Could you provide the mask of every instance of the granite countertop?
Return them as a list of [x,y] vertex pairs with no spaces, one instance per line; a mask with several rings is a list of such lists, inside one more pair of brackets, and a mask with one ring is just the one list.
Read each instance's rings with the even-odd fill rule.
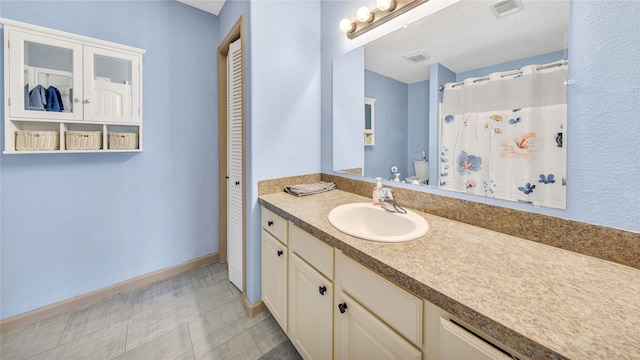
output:
[[415,211],[429,222],[429,231],[423,238],[403,243],[377,243],[350,236],[336,230],[328,221],[328,214],[335,206],[356,202],[370,202],[369,198],[338,190],[300,198],[284,193],[277,193],[259,196],[259,203],[397,284],[445,310],[501,343],[530,358],[609,359],[640,359],[640,270],[424,213]]

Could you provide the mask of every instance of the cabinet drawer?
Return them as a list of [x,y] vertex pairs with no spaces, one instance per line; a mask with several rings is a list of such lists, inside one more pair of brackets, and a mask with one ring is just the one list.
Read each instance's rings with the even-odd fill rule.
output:
[[422,344],[422,331],[423,307],[420,299],[359,264],[339,251],[336,257],[336,269],[338,276],[336,281],[341,290],[347,293],[415,345],[421,348]]
[[317,270],[330,280],[333,280],[333,248],[325,243],[302,230],[293,224],[290,224],[290,249],[297,254]]
[[270,233],[281,242],[287,246],[287,221],[283,218],[264,207],[262,207],[262,228],[266,230]]

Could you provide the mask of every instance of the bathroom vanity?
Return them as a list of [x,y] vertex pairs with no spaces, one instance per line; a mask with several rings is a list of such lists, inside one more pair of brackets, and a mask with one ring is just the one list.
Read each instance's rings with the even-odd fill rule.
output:
[[375,354],[377,358],[430,359],[460,358],[489,359],[517,358],[630,359],[640,356],[640,270],[420,212],[430,225],[428,233],[417,240],[399,243],[380,243],[349,236],[335,229],[328,221],[328,213],[339,205],[369,201],[365,197],[338,190],[299,198],[281,192],[259,196],[262,205],[263,301],[305,359],[357,359]]

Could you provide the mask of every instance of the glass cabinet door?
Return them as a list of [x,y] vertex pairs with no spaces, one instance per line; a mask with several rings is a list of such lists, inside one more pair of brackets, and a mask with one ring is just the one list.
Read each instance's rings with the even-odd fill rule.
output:
[[62,120],[82,120],[82,107],[78,106],[82,95],[82,46],[79,44],[13,30],[9,32],[10,71],[8,75],[10,86],[10,116],[14,117]]
[[140,80],[139,57],[100,48],[85,47],[85,72],[84,86],[86,99],[84,101],[85,120],[131,123],[140,123]]

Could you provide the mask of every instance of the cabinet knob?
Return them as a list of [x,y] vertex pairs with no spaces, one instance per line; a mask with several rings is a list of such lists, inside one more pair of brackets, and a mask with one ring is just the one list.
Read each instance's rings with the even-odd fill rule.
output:
[[237,180],[235,183],[236,186],[240,184],[239,180],[238,182]]
[[327,289],[326,286],[319,286],[319,293],[322,295],[324,295]]
[[277,255],[280,256],[284,253],[283,252],[282,250],[277,250]]
[[345,313],[347,308],[347,304],[345,303],[340,303],[342,304],[338,304],[338,306],[340,313]]
[[275,223],[271,220],[270,219],[267,223],[269,227],[273,225]]

